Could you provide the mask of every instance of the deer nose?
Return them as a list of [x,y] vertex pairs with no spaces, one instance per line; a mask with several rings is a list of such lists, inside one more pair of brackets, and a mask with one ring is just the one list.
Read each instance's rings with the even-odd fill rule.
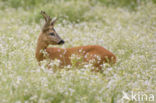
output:
[[64,44],[65,43],[64,40],[62,40],[57,44]]

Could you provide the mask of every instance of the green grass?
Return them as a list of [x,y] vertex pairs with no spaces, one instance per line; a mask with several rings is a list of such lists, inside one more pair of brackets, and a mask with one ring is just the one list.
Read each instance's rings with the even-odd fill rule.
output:
[[[119,5],[115,0],[101,0],[97,1],[91,0],[79,1],[69,0],[53,1],[47,0],[47,2],[39,0],[29,1],[31,0],[25,1],[29,6],[21,3],[22,0],[1,0],[0,3],[0,57],[0,103],[74,103],[111,103],[121,102],[122,95],[122,90],[130,94],[131,91],[138,92],[142,92],[148,94],[154,94],[156,97],[156,64],[156,53],[155,55],[156,47],[156,5],[152,0],[148,2],[144,0],[144,1],[137,4],[136,2],[134,8],[131,5],[132,1],[128,4],[122,0],[118,0],[123,4]],[[57,16],[59,20],[55,28],[57,32],[66,42],[64,45],[56,47],[64,48],[94,44],[100,45],[113,52],[117,57],[117,63],[112,67],[103,66],[104,71],[101,73],[90,72],[91,67],[90,63],[84,67],[80,67],[81,69],[75,66],[67,67],[55,73],[47,69],[44,65],[45,60],[40,68],[35,58],[35,49],[38,36],[44,21],[40,15],[40,10],[45,10],[52,16]],[[55,60],[53,64],[58,64]],[[72,69],[67,71],[64,69]],[[133,103],[133,101],[129,101],[129,103]]]

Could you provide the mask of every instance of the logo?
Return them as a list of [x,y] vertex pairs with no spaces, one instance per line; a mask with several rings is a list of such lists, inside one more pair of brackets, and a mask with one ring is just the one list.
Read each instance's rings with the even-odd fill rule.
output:
[[154,94],[147,94],[143,92],[139,92],[141,91],[137,92],[131,91],[129,94],[123,91],[122,94],[123,95],[121,99],[122,103],[124,103],[124,101],[136,101],[141,102],[146,101],[150,102],[151,100],[151,102],[154,101]]

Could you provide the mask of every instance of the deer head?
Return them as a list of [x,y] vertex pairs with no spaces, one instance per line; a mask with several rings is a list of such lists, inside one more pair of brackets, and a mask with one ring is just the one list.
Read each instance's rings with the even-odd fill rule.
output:
[[57,33],[54,28],[54,25],[57,19],[51,19],[51,17],[47,15],[44,11],[41,11],[41,15],[44,17],[45,21],[45,23],[42,29],[42,32],[40,36],[41,36],[43,42],[44,42],[49,45],[50,44],[54,45],[58,44],[61,45],[59,44],[64,44],[64,40],[60,38],[60,37]]

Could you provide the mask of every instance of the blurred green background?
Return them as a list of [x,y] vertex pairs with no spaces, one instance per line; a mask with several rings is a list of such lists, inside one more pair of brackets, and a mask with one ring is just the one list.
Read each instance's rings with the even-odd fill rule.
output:
[[31,11],[31,13],[34,13],[33,17],[29,16],[28,21],[30,22],[34,21],[39,22],[40,18],[41,18],[40,13],[39,15],[40,10],[45,10],[49,15],[53,16],[57,16],[61,19],[60,20],[66,19],[72,22],[77,22],[94,20],[98,18],[99,21],[100,17],[101,19],[100,14],[97,18],[96,13],[94,16],[94,12],[99,12],[98,11],[98,9],[97,9],[93,11],[92,15],[88,15],[87,17],[86,13],[91,11],[92,13],[92,9],[97,5],[114,8],[118,8],[119,7],[124,8],[131,11],[136,11],[138,6],[144,4],[145,4],[148,2],[156,3],[156,0],[0,0],[1,3],[0,8],[3,9],[10,7],[12,8],[19,9],[23,9],[27,11]]

